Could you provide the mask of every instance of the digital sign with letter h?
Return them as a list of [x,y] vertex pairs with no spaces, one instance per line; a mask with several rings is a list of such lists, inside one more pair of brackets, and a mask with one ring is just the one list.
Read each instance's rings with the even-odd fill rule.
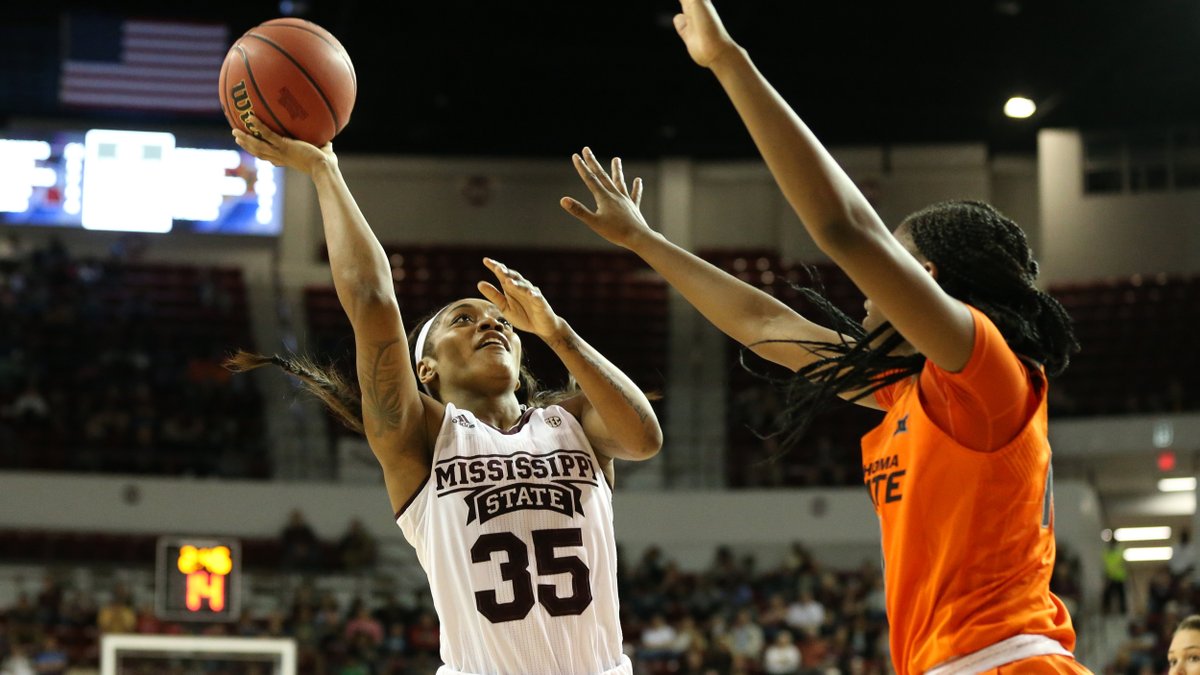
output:
[[160,619],[176,621],[236,621],[240,613],[240,546],[238,541],[230,538],[164,537],[159,539],[156,581],[156,614]]

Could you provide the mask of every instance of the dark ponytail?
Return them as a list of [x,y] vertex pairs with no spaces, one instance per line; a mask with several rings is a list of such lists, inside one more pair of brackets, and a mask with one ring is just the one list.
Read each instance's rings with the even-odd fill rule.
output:
[[287,357],[276,355],[267,356],[240,350],[224,362],[224,367],[233,372],[245,372],[273,364],[299,379],[304,388],[321,400],[348,429],[360,434],[364,434],[361,405],[361,393],[353,386],[349,384],[334,367],[320,367],[306,357],[294,355]]

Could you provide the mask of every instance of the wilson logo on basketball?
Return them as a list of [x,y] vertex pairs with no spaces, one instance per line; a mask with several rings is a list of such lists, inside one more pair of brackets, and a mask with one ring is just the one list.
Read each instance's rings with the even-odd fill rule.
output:
[[254,113],[252,101],[251,102],[245,81],[241,80],[232,88],[231,93],[235,110],[237,110],[241,121],[244,127],[252,134],[258,137],[259,135],[255,129],[253,123],[249,121],[250,116]]

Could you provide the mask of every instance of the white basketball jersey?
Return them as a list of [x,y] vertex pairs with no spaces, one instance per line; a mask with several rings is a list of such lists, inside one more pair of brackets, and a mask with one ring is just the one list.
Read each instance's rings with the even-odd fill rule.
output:
[[529,410],[512,430],[503,432],[476,419],[472,413],[449,404],[435,446],[431,476],[396,519],[427,574],[441,628],[441,656],[447,671],[483,675],[632,673],[629,661],[623,656],[616,578],[617,563],[612,518],[611,491],[578,421],[558,405]]

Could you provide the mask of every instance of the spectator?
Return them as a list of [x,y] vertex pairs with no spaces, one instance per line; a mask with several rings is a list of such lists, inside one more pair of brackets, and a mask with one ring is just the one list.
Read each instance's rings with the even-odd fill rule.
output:
[[1167,664],[1169,668],[1169,675],[1200,675],[1200,665],[1197,661],[1200,656],[1200,616],[1193,615],[1186,618],[1175,629],[1170,641],[1167,653]]
[[376,560],[377,545],[375,540],[366,530],[361,520],[355,517],[351,522],[338,544],[338,551],[343,570],[355,572],[373,567]]
[[676,631],[676,637],[670,649],[677,655],[685,655],[690,652],[698,650],[702,652],[706,652],[709,646],[708,641],[697,626],[695,620],[691,615],[685,614],[679,621]]
[[635,582],[654,587],[660,585],[665,574],[665,567],[661,559],[661,550],[655,546],[650,546],[645,551],[633,574]]
[[389,593],[385,598],[383,605],[379,607],[373,612],[373,616],[378,620],[383,627],[385,632],[390,634],[391,628],[394,624],[406,624],[411,617],[409,612],[399,604],[395,593]]
[[1196,566],[1196,551],[1191,539],[1189,529],[1184,528],[1180,531],[1179,539],[1172,548],[1172,556],[1169,562],[1170,571],[1174,581],[1178,582],[1192,574]]
[[793,629],[801,632],[806,635],[816,635],[824,622],[826,613],[824,606],[816,600],[812,592],[803,591],[797,600],[788,607],[786,618],[787,625]]
[[151,604],[147,603],[143,603],[138,611],[136,621],[136,632],[140,634],[157,634],[162,632],[162,623],[157,617]]
[[369,609],[365,603],[361,603],[354,617],[346,623],[345,631],[345,639],[353,644],[359,634],[367,636],[370,645],[376,647],[382,644],[384,640],[384,630],[382,624],[372,616]]
[[1128,610],[1127,605],[1125,583],[1127,575],[1123,548],[1118,545],[1114,537],[1109,541],[1108,546],[1103,556],[1105,574],[1106,578],[1102,601],[1102,611],[1106,614],[1110,614],[1114,604],[1120,615],[1125,616]]
[[667,662],[676,655],[674,648],[677,634],[674,628],[668,624],[663,614],[659,613],[654,615],[648,625],[642,630],[641,637],[642,650],[640,654],[646,668],[653,669],[655,664]]
[[39,592],[36,599],[36,619],[42,625],[51,625],[59,623],[59,615],[63,602],[63,589],[54,576],[48,574],[43,577],[42,588]]
[[43,640],[42,647],[33,660],[34,669],[38,675],[65,675],[69,664],[67,654],[59,645],[53,634],[47,634]]
[[724,601],[723,596],[712,575],[706,574],[701,576],[695,587],[686,599],[687,610],[700,621],[706,621],[723,606]]
[[290,630],[291,634],[301,648],[315,648],[319,641],[317,624],[313,607],[309,605],[300,605],[297,610],[291,623]]
[[1146,592],[1147,600],[1146,610],[1148,615],[1160,619],[1162,614],[1166,610],[1168,603],[1172,601],[1176,594],[1176,585],[1168,568],[1164,566],[1154,571],[1148,584]]
[[34,644],[40,639],[36,610],[26,593],[22,592],[18,597],[17,604],[7,612],[9,640],[13,643]]
[[416,624],[411,627],[409,637],[409,643],[414,654],[420,655],[437,656],[440,649],[440,635],[435,616],[431,613],[426,611],[419,615]]
[[382,645],[382,652],[389,665],[389,671],[396,670],[402,665],[403,657],[407,650],[408,644],[405,634],[407,629],[403,623],[396,622],[390,624],[387,636]]
[[101,608],[97,616],[97,625],[101,633],[134,633],[137,627],[137,616],[129,600],[127,590],[122,586],[118,586],[110,602]]
[[15,641],[11,646],[10,655],[0,665],[0,675],[37,675],[33,663],[28,656],[28,648],[23,644]]
[[764,640],[762,629],[754,620],[749,610],[743,609],[738,611],[728,634],[729,651],[733,658],[735,669],[752,669],[757,666],[764,648]]
[[320,566],[321,553],[318,540],[314,532],[305,519],[303,513],[298,509],[294,509],[290,514],[288,523],[281,533],[282,559],[284,569],[291,571],[316,571]]
[[783,630],[777,634],[771,646],[766,649],[763,661],[764,672],[770,675],[793,675],[798,674],[802,664],[801,652],[794,642],[790,631]]
[[776,635],[787,626],[786,622],[788,606],[783,596],[777,592],[769,596],[767,606],[759,616],[759,624],[763,628],[765,637],[769,641],[773,641]]
[[326,592],[321,599],[320,606],[315,616],[315,624],[317,632],[318,641],[322,642],[331,636],[337,635],[340,631],[342,624],[342,613],[336,597],[330,592]]

